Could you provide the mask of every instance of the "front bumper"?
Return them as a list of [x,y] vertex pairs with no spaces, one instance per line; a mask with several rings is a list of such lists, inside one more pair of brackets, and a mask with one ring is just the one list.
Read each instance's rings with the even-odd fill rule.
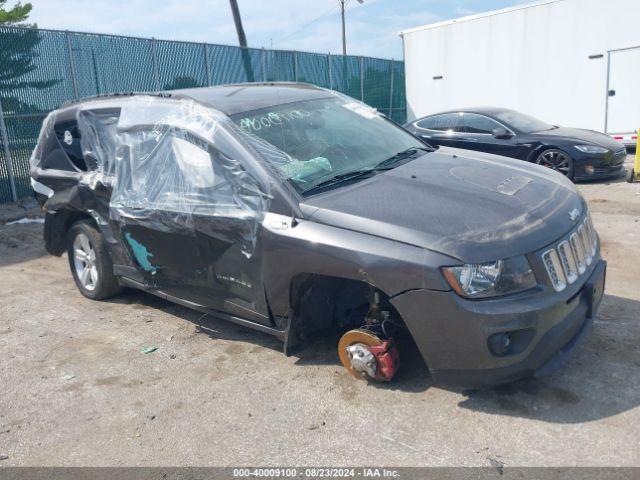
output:
[[600,155],[580,154],[574,156],[574,166],[575,164],[574,179],[581,180],[597,179],[621,176],[625,174],[626,170],[624,165],[627,155],[626,151],[621,150],[615,153],[610,153],[606,155]]
[[[481,388],[509,382],[526,377],[547,375],[560,368],[589,331],[603,296],[607,262],[600,260],[595,265],[586,281],[559,294],[542,296],[537,291],[529,295],[483,301],[473,301],[462,299],[452,292],[440,292],[416,290],[395,297],[392,302],[404,319],[429,369],[435,383],[449,387]],[[513,352],[503,356],[493,355],[488,343],[490,336],[506,332],[518,332],[522,341]]]

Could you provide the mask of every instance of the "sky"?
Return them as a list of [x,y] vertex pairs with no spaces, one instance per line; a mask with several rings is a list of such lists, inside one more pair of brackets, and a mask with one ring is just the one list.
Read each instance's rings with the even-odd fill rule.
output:
[[[82,31],[235,45],[237,38],[228,0],[29,0],[34,5],[30,20],[42,28]],[[347,54],[402,59],[402,44],[397,32],[408,28],[510,6],[527,2],[523,0],[363,0],[362,5],[356,0],[347,0]],[[341,53],[341,30],[339,0],[238,0],[249,46],[322,52]]]

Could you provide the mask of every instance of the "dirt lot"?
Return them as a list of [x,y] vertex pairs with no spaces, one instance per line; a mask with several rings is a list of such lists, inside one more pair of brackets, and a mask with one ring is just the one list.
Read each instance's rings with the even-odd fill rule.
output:
[[[284,358],[278,340],[200,314],[142,293],[129,292],[110,302],[92,302],[81,297],[72,282],[66,258],[49,257],[42,246],[42,224],[0,225],[0,459],[0,465],[200,465],[376,465],[403,466],[426,465],[489,465],[492,459],[509,466],[640,465],[640,185],[617,181],[579,185],[588,199],[603,242],[603,255],[609,262],[607,294],[592,336],[564,370],[543,381],[527,381],[490,391],[461,393],[434,388],[418,356],[408,359],[396,382],[374,387],[354,380],[338,365],[334,338],[322,338],[299,356]],[[145,355],[139,351],[145,346],[158,346],[158,351]]]

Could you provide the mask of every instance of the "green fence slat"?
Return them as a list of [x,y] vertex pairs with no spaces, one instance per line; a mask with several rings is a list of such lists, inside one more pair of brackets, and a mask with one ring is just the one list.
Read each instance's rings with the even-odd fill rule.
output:
[[7,160],[5,156],[5,152],[3,140],[0,134],[0,204],[13,201],[12,193],[9,176],[7,164]]
[[184,88],[191,88],[207,86],[208,84],[207,71],[205,63],[204,45],[200,44],[165,41],[156,41],[155,49],[156,53],[156,61],[160,86],[161,90],[170,90]]

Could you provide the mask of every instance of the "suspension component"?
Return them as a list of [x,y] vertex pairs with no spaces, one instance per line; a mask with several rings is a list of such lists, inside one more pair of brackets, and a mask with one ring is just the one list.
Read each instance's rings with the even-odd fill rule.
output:
[[347,331],[340,339],[338,347],[340,360],[345,368],[356,378],[374,381],[390,381],[399,368],[399,353],[392,338],[384,340],[369,331],[361,329]]

